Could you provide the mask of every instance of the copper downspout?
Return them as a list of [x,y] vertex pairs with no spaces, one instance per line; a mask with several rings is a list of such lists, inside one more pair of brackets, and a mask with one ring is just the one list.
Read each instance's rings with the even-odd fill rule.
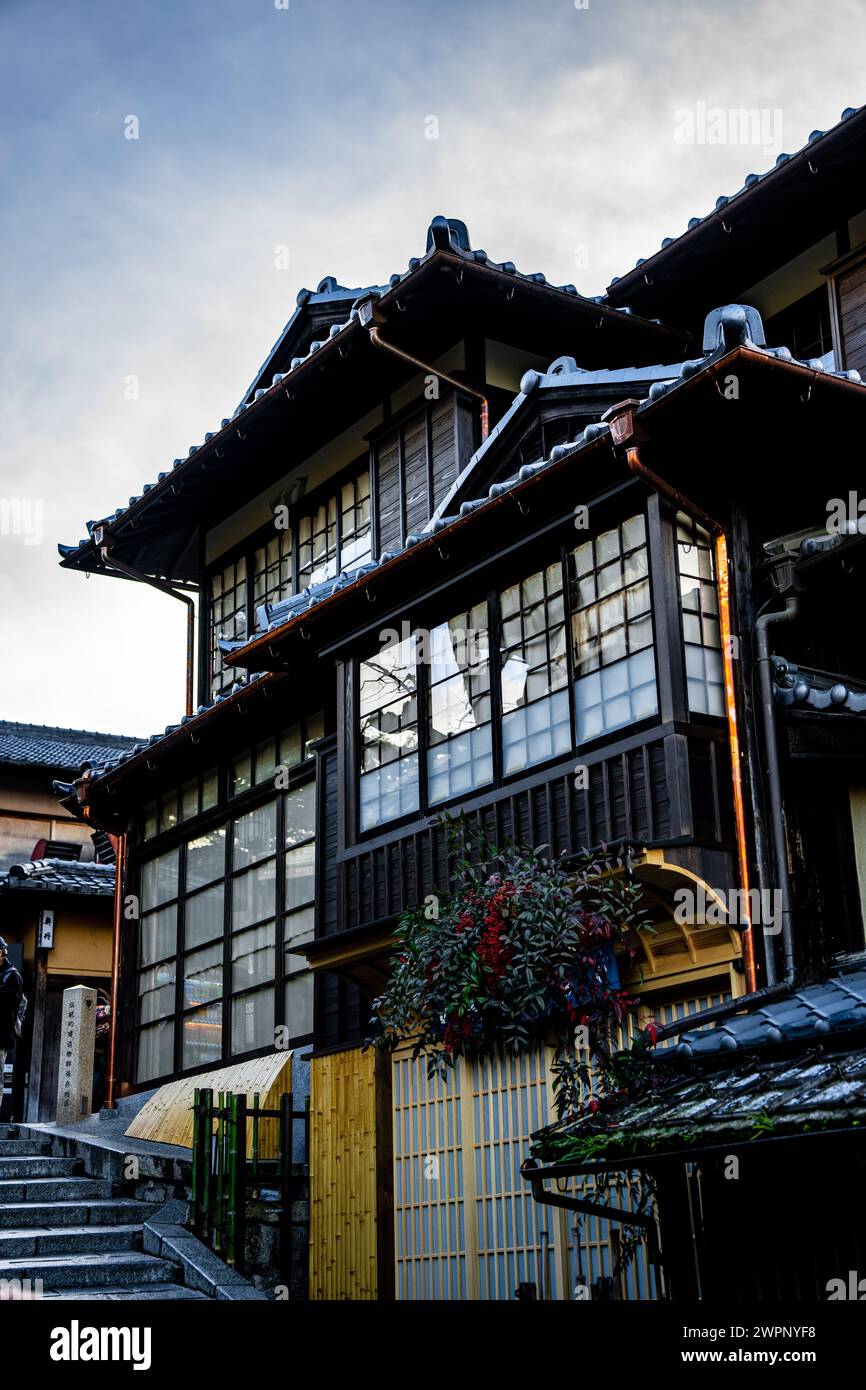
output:
[[188,594],[176,589],[169,583],[141,573],[118,559],[110,552],[107,534],[103,528],[97,528],[95,535],[102,560],[109,567],[133,580],[147,584],[185,604],[187,608],[187,638],[185,696],[185,715],[192,716],[194,707],[195,624],[195,603],[193,598]]
[[427,375],[432,375],[450,385],[456,390],[472,396],[480,402],[481,443],[487,439],[489,431],[489,406],[487,398],[482,393],[431,365],[424,362],[405,351],[386,341],[381,337],[379,329],[374,322],[370,322],[368,328],[370,339],[375,346],[413,365]]
[[743,953],[747,990],[751,993],[758,987],[750,907],[749,888],[750,879],[745,820],[745,807],[742,782],[740,741],[738,732],[733,661],[730,597],[729,562],[727,540],[723,527],[693,502],[642,463],[637,445],[629,445],[625,453],[630,470],[656,492],[661,493],[702,526],[714,537],[715,564],[718,589],[725,692],[740,880],[743,891],[743,904],[747,925],[743,932]]
[[116,864],[112,946],[111,1007],[106,1097],[106,1109],[116,1109],[115,1089],[116,1085],[116,1050],[120,979],[121,934],[123,915],[123,900],[126,848],[126,834],[110,837],[114,845]]

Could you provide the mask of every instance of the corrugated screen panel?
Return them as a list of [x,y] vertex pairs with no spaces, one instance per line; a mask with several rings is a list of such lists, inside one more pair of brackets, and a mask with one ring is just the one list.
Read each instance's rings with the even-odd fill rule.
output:
[[457,477],[457,466],[455,438],[454,396],[449,394],[431,406],[431,430],[434,506],[439,506]]
[[311,1059],[310,1154],[310,1299],[314,1300],[371,1300],[377,1298],[377,1262],[375,1057],[373,1051],[356,1048]]
[[[554,1118],[549,1050],[540,1048],[516,1057],[503,1055],[457,1066],[444,1081],[426,1077],[426,1060],[403,1053],[394,1058],[394,1109],[396,1298],[511,1300],[520,1283],[534,1283],[538,1299],[574,1299],[576,1285],[587,1285],[593,1298],[600,1296],[599,1279],[614,1279],[616,1298],[648,1301],[660,1296],[645,1242],[618,1266],[624,1227],[597,1217],[547,1208],[534,1202],[519,1167],[529,1153],[530,1135]],[[634,1210],[639,1197],[637,1174],[611,1173],[607,1182],[590,1174],[570,1180],[566,1190],[572,1195]],[[728,998],[723,991],[657,1002],[652,1010],[659,1026]],[[630,1017],[625,1032],[630,1035],[650,1014],[642,1008],[637,1019]]]
[[465,1203],[462,1149],[463,1139],[462,1112],[454,1072],[444,1079],[427,1077],[425,1059],[412,1060],[411,1055],[398,1055],[393,1062],[395,1255],[397,1300],[465,1300],[468,1296],[465,1242]]
[[512,1300],[520,1283],[535,1283],[539,1297],[548,1296],[555,1289],[554,1213],[533,1201],[528,1185],[520,1176],[520,1165],[528,1154],[531,1134],[548,1122],[549,1088],[544,1049],[515,1056],[502,1055],[482,1059],[470,1069],[473,1115],[473,1136],[479,1280],[478,1297],[484,1300]]
[[512,1299],[519,1283],[534,1282],[539,1289],[557,1289],[554,1223],[546,1210],[534,1202],[518,1170],[527,1153],[530,1133],[546,1123],[549,1090],[543,1049],[517,1057],[497,1057],[468,1065],[461,1061],[445,1080],[426,1078],[426,1059],[399,1054],[394,1061],[394,1111],[396,1291],[398,1299]]

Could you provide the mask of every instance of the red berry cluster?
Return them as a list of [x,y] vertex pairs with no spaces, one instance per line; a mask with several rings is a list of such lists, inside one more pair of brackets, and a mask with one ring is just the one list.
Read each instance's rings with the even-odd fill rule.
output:
[[471,1036],[471,1025],[468,1019],[450,1021],[446,1024],[443,1035],[443,1049],[448,1056],[453,1057],[461,1050],[461,1046]]
[[506,881],[491,896],[488,901],[484,918],[484,926],[478,947],[478,958],[491,977],[490,986],[495,993],[496,982],[504,977],[513,954],[512,946],[502,940],[507,928],[507,916],[515,891],[515,884]]

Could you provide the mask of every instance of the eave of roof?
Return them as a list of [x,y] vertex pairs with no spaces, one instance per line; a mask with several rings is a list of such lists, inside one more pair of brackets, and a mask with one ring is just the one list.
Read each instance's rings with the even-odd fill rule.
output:
[[646,1163],[680,1150],[684,1153],[723,1142],[753,1142],[767,1133],[794,1138],[803,1133],[804,1123],[821,1123],[829,1129],[843,1129],[866,1117],[866,970],[862,956],[828,980],[793,991],[788,997],[762,1006],[754,1006],[713,1026],[699,1026],[681,1034],[679,1044],[644,1054],[646,1072],[640,1093],[602,1108],[594,1115],[551,1125],[533,1135],[533,1155],[556,1164],[585,1153],[582,1140],[592,1139],[604,1153],[583,1166],[585,1170],[621,1167],[625,1157]]
[[743,186],[733,195],[720,195],[711,211],[703,216],[690,218],[687,229],[675,237],[665,237],[659,250],[637,261],[634,268],[613,279],[607,288],[606,296],[610,302],[629,298],[642,282],[651,280],[663,266],[681,254],[688,252],[698,239],[709,227],[721,224],[731,211],[744,206],[757,190],[765,191],[766,187],[774,188],[788,174],[821,153],[822,149],[854,118],[866,119],[866,107],[854,108],[848,107],[842,113],[839,121],[827,131],[813,130],[805,145],[793,154],[781,153],[772,168],[761,174],[752,173],[746,176]]
[[772,677],[774,700],[780,707],[787,710],[808,709],[829,714],[866,714],[866,690],[842,678],[837,679],[796,665],[775,655],[772,660]]
[[[426,531],[408,538],[406,547],[395,555],[390,552],[353,573],[345,574],[320,586],[318,593],[309,591],[273,606],[276,620],[245,644],[221,641],[220,648],[227,663],[254,668],[259,654],[294,627],[319,615],[323,605],[332,604],[382,575],[390,573],[406,554],[440,543],[444,530],[450,533],[467,522],[470,517],[499,505],[515,488],[519,492],[548,470],[560,467],[565,459],[572,459],[602,439],[609,439],[609,426],[604,422],[590,424],[575,443],[555,446],[549,459],[522,467],[515,481],[494,484],[486,497],[463,502],[457,516],[438,516]],[[636,414],[641,414],[676,394],[681,398],[689,383],[707,375],[727,373],[738,361],[765,365],[769,362],[782,369],[803,373],[808,378],[826,378],[860,393],[866,402],[866,388],[860,384],[858,373],[831,374],[818,365],[796,363],[787,349],[766,349],[747,344],[728,349],[722,348],[704,358],[679,364],[678,368],[662,367]],[[512,412],[523,408],[530,392],[551,387],[561,391],[566,380],[563,375],[529,372],[522,383],[525,389],[512,405]],[[479,449],[464,474],[463,479],[482,453]],[[584,373],[574,375],[576,384],[583,385]]]
[[[102,561],[92,533],[100,526],[115,534],[140,523],[145,513],[171,491],[177,492],[213,455],[217,455],[242,416],[246,421],[265,411],[290,378],[293,391],[317,370],[338,356],[342,343],[350,339],[368,339],[368,330],[359,323],[355,309],[346,321],[332,326],[329,336],[304,357],[293,359],[288,372],[277,374],[269,387],[255,390],[253,401],[242,402],[231,418],[224,419],[217,430],[206,434],[203,443],[191,446],[186,459],[175,459],[171,469],[159,474],[156,482],[145,484],[142,493],[107,518],[86,523],[89,535],[72,546],[58,546],[62,567],[110,573]],[[660,340],[683,339],[682,330],[670,329],[656,320],[644,319],[624,307],[604,303],[604,295],[591,298],[580,295],[573,285],[553,286],[542,273],[528,274],[518,271],[512,262],[495,263],[483,250],[462,251],[445,239],[446,227],[438,226],[439,239],[422,258],[413,258],[405,273],[392,275],[378,303],[385,314],[397,306],[410,280],[413,286],[437,267],[450,266],[458,271],[485,276],[491,283],[511,290],[516,280],[541,298],[574,305],[576,309],[619,324],[629,320],[649,332],[657,333]],[[445,223],[445,219],[436,218],[432,227]]]

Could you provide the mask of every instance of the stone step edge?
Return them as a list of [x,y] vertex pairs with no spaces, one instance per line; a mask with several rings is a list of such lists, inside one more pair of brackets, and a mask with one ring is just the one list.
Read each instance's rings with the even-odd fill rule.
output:
[[200,1291],[213,1300],[243,1301],[273,1301],[271,1295],[259,1289],[248,1279],[225,1263],[185,1226],[181,1224],[186,1214],[186,1204],[173,1199],[144,1222],[143,1248],[145,1252],[168,1261],[181,1268],[184,1286]]
[[[48,1237],[64,1236],[81,1237],[88,1235],[126,1235],[143,1233],[143,1223],[121,1223],[102,1225],[97,1224],[76,1226],[72,1225],[24,1227],[0,1227],[0,1253],[4,1242],[14,1240],[38,1240]],[[128,1252],[99,1252],[103,1254],[110,1253],[130,1253]]]
[[185,1286],[174,1283],[143,1285],[136,1289],[131,1289],[120,1286],[105,1287],[97,1286],[70,1287],[43,1293],[41,1301],[188,1301],[209,1301],[206,1295]]
[[98,1172],[107,1177],[123,1178],[126,1160],[130,1155],[138,1158],[140,1178],[189,1186],[192,1173],[192,1156],[190,1150],[179,1148],[175,1155],[156,1154],[139,1147],[137,1140],[123,1136],[101,1136],[89,1131],[77,1135],[65,1130],[58,1133],[53,1125],[22,1122],[19,1126],[19,1135],[36,1143],[48,1142],[52,1154],[59,1157],[76,1157],[82,1160],[88,1173]]

